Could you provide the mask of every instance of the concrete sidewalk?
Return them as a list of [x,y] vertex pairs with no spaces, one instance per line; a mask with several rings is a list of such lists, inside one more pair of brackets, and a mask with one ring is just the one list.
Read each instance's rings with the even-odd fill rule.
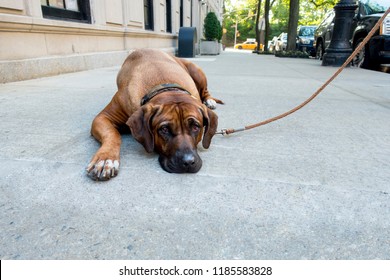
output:
[[[300,111],[282,120],[257,129],[226,137],[215,136],[209,150],[199,149],[204,165],[198,174],[168,174],[160,168],[156,155],[146,153],[141,145],[128,135],[124,136],[121,153],[121,168],[119,176],[107,182],[95,182],[86,176],[85,167],[99,146],[89,133],[92,119],[110,100],[116,89],[115,79],[119,66],[34,80],[0,85],[0,229],[0,259],[390,259],[390,74],[350,68],[345,70],[315,101]],[[323,66],[316,60],[278,58],[242,52],[225,52],[217,57],[201,57],[193,59],[207,73],[211,93],[227,103],[217,108],[220,128],[241,127],[276,115],[292,108],[310,96],[337,69]]]

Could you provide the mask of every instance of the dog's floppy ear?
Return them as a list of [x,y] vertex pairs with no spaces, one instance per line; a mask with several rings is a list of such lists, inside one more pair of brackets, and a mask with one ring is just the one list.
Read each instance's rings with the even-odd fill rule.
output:
[[153,152],[154,148],[154,138],[153,133],[151,129],[151,122],[154,116],[157,112],[160,106],[145,105],[132,114],[126,123],[130,128],[133,137],[144,146],[145,150],[149,153]]
[[208,149],[210,145],[212,137],[215,135],[217,129],[218,123],[218,116],[210,109],[206,107],[208,106],[202,105],[202,107],[201,111],[203,115],[203,120],[205,128],[204,134],[202,142],[202,146],[206,149]]

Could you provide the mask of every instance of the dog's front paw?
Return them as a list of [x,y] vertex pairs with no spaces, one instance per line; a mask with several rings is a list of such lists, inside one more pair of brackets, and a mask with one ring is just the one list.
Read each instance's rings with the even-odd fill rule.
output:
[[111,159],[99,156],[97,153],[87,167],[86,171],[87,171],[88,176],[92,178],[93,180],[97,180],[104,181],[116,176],[118,174],[119,170],[119,159]]
[[219,104],[223,104],[225,103],[221,100],[211,97],[210,97],[203,102],[209,109],[216,109],[216,105],[217,103]]
[[204,104],[210,109],[216,109],[217,102],[215,100],[211,99],[208,99],[204,101]]

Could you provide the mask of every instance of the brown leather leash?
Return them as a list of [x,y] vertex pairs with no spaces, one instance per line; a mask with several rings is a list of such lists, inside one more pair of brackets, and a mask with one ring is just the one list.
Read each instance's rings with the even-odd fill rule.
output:
[[233,128],[223,129],[219,132],[216,132],[216,134],[220,134],[224,136],[238,132],[244,131],[259,127],[270,123],[283,118],[297,111],[302,108],[314,99],[339,75],[352,60],[361,50],[367,43],[371,38],[379,27],[383,22],[386,17],[390,12],[390,7],[384,14],[375,25],[362,42],[352,53],[340,68],[313,94],[306,100],[299,105],[288,111],[282,114],[276,116],[254,124],[248,125],[244,127],[235,129]]

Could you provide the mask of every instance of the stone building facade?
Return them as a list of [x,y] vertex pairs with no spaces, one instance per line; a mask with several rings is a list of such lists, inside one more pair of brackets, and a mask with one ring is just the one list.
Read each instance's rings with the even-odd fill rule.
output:
[[39,77],[121,64],[130,51],[137,48],[157,48],[173,53],[177,50],[179,30],[181,26],[192,26],[197,27],[199,40],[202,34],[203,19],[209,10],[215,12],[219,17],[222,13],[223,0],[0,0],[0,82],[5,82],[28,79]]

